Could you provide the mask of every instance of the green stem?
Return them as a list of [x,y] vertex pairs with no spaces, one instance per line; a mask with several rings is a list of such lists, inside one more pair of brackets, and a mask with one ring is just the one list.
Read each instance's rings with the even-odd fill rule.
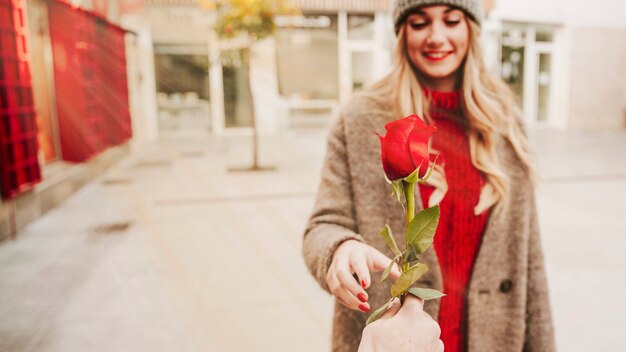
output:
[[[406,220],[405,243],[405,250],[409,249],[408,248],[408,244],[406,235],[408,232],[408,227],[410,223],[413,219],[415,215],[415,197],[414,195],[415,183],[403,181],[404,192],[406,200]],[[409,263],[403,263],[403,271],[408,270]]]
[[413,219],[415,215],[415,199],[414,195],[415,183],[411,183],[409,182],[403,181],[403,183],[405,190],[406,204],[407,202],[406,213],[406,222],[407,228],[410,223]]

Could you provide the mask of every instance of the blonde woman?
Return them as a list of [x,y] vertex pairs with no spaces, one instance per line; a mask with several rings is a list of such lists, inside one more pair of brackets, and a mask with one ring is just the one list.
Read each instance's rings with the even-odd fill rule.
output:
[[[323,288],[336,298],[332,340],[333,351],[356,351],[369,311],[382,305],[389,297],[389,279],[384,286],[379,284],[380,272],[389,265],[391,253],[378,233],[388,222],[401,244],[405,220],[384,179],[377,133],[388,122],[415,113],[438,130],[432,140],[432,147],[439,155],[438,166],[426,185],[416,188],[417,209],[440,203],[441,219],[433,248],[420,258],[431,268],[418,284],[445,292],[447,297],[425,303],[424,310],[438,321],[446,351],[554,351],[552,322],[535,204],[533,183],[534,173],[528,142],[520,124],[520,113],[507,86],[486,70],[479,46],[481,4],[479,0],[398,0],[393,13],[397,38],[395,67],[390,74],[363,93],[354,96],[332,125],[328,138],[327,152],[316,203],[304,235],[303,254],[310,271]],[[395,267],[392,276],[399,276]]]

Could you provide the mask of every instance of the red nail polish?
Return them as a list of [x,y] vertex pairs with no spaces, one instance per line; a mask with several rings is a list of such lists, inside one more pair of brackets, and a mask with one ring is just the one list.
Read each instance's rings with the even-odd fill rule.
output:
[[364,288],[366,288],[366,284],[365,280],[361,280],[361,286]]
[[370,311],[370,308],[367,306],[363,304],[362,304],[358,306],[360,310],[361,310],[366,313]]
[[363,293],[359,293],[358,295],[357,293],[357,297],[361,302],[365,303],[367,300],[364,294]]

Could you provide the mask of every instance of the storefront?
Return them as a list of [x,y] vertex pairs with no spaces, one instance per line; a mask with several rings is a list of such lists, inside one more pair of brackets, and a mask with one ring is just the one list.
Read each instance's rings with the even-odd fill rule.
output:
[[305,8],[301,17],[286,19],[278,22],[281,27],[276,36],[276,52],[280,101],[279,105],[282,109],[283,126],[304,126],[327,123],[329,116],[335,115],[339,106],[346,103],[352,94],[380,78],[390,69],[393,37],[389,15],[384,7],[365,9],[356,7],[343,9],[334,8],[332,12],[314,12]]
[[519,97],[529,126],[546,126],[567,129],[615,130],[626,127],[626,80],[623,75],[626,70],[626,21],[623,10],[624,0],[607,0],[600,6],[588,6],[581,0],[556,0],[552,1],[534,0],[520,1],[498,0],[487,24],[495,29],[495,37],[500,39],[498,45],[500,54],[496,62],[502,66],[496,68],[514,89]]
[[[293,5],[301,9],[302,17],[276,19],[279,27],[275,36],[256,45],[251,67],[254,101],[261,130],[273,131],[310,126],[324,126],[354,92],[381,77],[391,69],[394,38],[392,27],[389,0],[338,1],[294,0]],[[600,27],[602,17],[595,16],[594,28],[583,28],[585,18],[584,11],[565,14],[556,10],[561,5],[545,4],[545,8],[509,1],[484,1],[491,11],[483,23],[484,55],[491,70],[502,77],[514,89],[528,126],[566,128],[570,126],[600,126],[586,117],[598,110],[601,126],[615,126],[622,123],[623,103],[618,98],[599,105],[603,96],[614,91],[624,92],[623,78],[610,72],[621,72],[623,64],[615,60],[584,70],[593,60],[591,53],[581,48],[599,43],[621,47],[623,41],[615,40],[624,32],[623,25],[613,24],[611,28]],[[177,121],[170,126],[179,126],[184,120],[205,119],[199,124],[216,134],[247,133],[250,122],[246,108],[249,99],[236,55],[237,44],[220,42],[210,31],[208,11],[200,10],[194,0],[145,0],[149,6],[157,65],[178,62],[185,67],[173,70],[182,78],[190,74],[175,70],[192,70],[194,83],[172,88],[167,86],[165,75],[159,75],[160,119]],[[603,76],[603,82],[593,93],[570,84],[574,77],[585,77],[588,81]],[[618,19],[616,15],[609,18],[614,22]]]
[[[301,126],[323,126],[335,115],[339,106],[347,101],[351,94],[380,77],[390,69],[393,34],[387,1],[322,2],[318,1],[292,1],[293,5],[301,9],[302,16],[277,18],[278,29],[275,37],[256,44],[251,67],[253,94],[260,130],[272,131]],[[198,8],[194,1],[147,0],[147,11],[152,31],[160,130],[177,129],[187,126],[200,127],[218,134],[246,133],[251,123],[247,106],[249,99],[240,60],[237,54],[237,43],[219,41],[209,28],[209,13]]]
[[556,87],[559,78],[556,63],[561,54],[557,45],[560,39],[560,27],[552,24],[529,23],[506,21],[502,21],[496,26],[497,30],[491,38],[497,37],[497,41],[492,41],[489,45],[498,45],[498,61],[495,70],[512,89],[518,100],[518,104],[522,110],[528,126],[555,126],[559,124],[555,118]]
[[[0,0],[0,174],[3,198],[0,202],[0,240],[16,233],[21,228],[58,204],[124,154],[128,142],[132,135],[129,105],[125,39],[126,31],[100,15],[60,0],[30,0],[27,8],[25,0]],[[64,171],[71,170],[77,162],[82,165],[70,174]]]

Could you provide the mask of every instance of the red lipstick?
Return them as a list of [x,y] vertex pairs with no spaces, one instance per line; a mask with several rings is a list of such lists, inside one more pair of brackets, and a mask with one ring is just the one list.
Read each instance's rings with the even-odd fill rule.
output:
[[429,54],[440,53],[442,52],[426,52],[422,54],[427,60],[432,61],[439,61],[443,60],[449,56],[452,52],[445,52],[443,56],[439,57],[434,57]]

